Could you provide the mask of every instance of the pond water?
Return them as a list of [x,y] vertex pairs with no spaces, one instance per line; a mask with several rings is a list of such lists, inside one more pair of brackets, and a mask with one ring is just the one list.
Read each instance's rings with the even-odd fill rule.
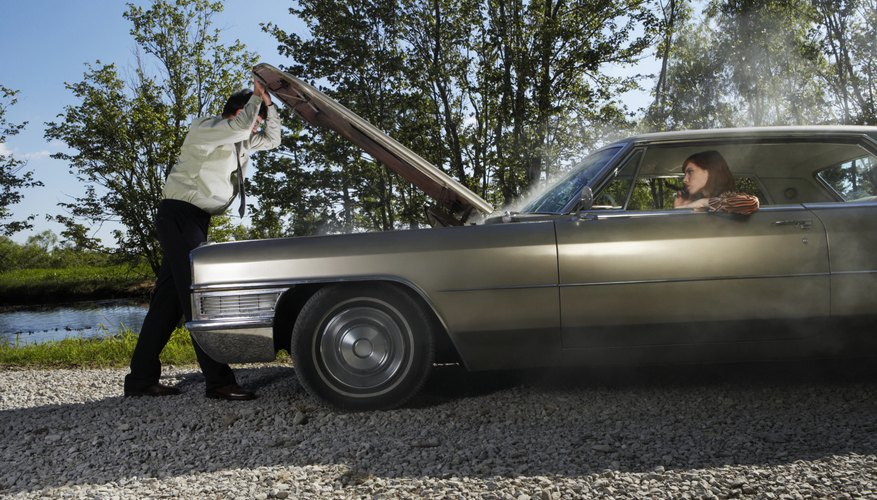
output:
[[72,303],[59,305],[8,309],[0,311],[0,343],[5,342],[16,344],[41,343],[71,337],[97,337],[120,332],[126,328],[138,334],[148,307],[147,302],[128,300],[103,300]]

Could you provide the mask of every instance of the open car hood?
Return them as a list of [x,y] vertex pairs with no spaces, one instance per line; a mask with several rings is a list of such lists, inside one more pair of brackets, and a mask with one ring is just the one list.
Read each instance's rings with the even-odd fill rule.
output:
[[465,222],[475,209],[487,215],[495,210],[491,205],[457,181],[362,118],[305,82],[265,63],[261,63],[254,68],[253,72],[264,84],[267,90],[310,124],[336,131],[380,162],[388,166],[401,176],[417,186],[440,204],[441,210],[427,210],[432,225],[459,225]]

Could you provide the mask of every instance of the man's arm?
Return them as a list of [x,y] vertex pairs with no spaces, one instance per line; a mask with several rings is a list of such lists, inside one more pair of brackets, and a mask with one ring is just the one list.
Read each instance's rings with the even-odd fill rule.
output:
[[259,81],[258,79],[254,79],[254,96],[258,96],[266,106],[268,111],[265,125],[262,130],[251,135],[249,139],[249,150],[266,150],[276,148],[280,143],[280,131],[279,114],[273,104],[270,94]]
[[210,146],[218,146],[240,142],[249,139],[255,122],[262,99],[254,94],[236,116],[230,120],[218,117],[205,118],[194,124],[186,138],[186,143],[195,145]]
[[280,145],[281,139],[281,131],[279,115],[275,105],[269,105],[267,116],[263,129],[250,136],[249,150],[268,150],[273,149]]

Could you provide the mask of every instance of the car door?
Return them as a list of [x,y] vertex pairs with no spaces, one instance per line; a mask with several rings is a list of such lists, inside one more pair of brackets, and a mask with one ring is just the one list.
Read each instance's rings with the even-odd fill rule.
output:
[[877,201],[864,203],[828,203],[807,205],[825,226],[829,237],[831,277],[831,315],[836,318],[871,317],[877,316],[877,250]]
[[771,320],[802,320],[829,315],[829,279],[827,242],[822,222],[801,204],[766,207],[751,216],[697,212],[686,210],[624,211],[593,211],[556,220],[563,348],[615,347],[701,343],[749,340],[769,340],[807,335],[804,330],[776,328],[751,328],[759,322]]
[[833,317],[842,318],[866,317],[872,321],[877,314],[877,217],[877,155],[862,147],[861,154],[829,166],[817,173],[817,177],[836,197],[838,201],[806,204],[826,227],[830,251],[831,287],[831,313]]

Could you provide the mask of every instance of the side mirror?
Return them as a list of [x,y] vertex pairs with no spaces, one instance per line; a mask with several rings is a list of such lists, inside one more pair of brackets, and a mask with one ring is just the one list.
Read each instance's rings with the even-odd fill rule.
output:
[[594,199],[592,190],[590,186],[585,186],[582,190],[580,196],[579,211],[584,211],[592,209]]

